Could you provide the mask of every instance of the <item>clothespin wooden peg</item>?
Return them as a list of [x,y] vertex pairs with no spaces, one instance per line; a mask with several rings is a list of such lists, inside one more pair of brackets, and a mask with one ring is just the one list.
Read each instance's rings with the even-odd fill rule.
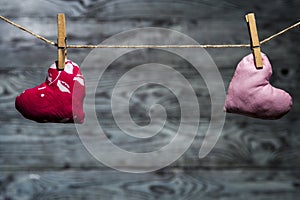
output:
[[66,52],[67,48],[66,47],[66,32],[65,15],[63,14],[58,14],[57,17],[57,24],[58,36],[57,40],[58,56],[58,68],[59,70],[63,70],[65,66]]
[[247,21],[250,36],[252,53],[253,53],[255,64],[257,69],[261,69],[263,68],[262,55],[261,57],[260,43],[258,35],[257,28],[256,24],[255,17],[254,13],[250,13],[245,16],[246,18],[246,23]]

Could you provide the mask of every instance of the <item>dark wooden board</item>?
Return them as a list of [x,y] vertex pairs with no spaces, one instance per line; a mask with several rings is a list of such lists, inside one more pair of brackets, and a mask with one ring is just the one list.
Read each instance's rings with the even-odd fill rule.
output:
[[[200,160],[197,156],[209,123],[210,117],[210,111],[205,108],[210,106],[210,98],[203,81],[197,80],[198,76],[190,76],[189,79],[193,84],[199,96],[201,114],[199,131],[191,148],[173,165],[187,167],[207,167],[218,168],[239,167],[252,168],[256,167],[287,168],[299,168],[299,136],[298,132],[299,124],[299,112],[297,102],[289,114],[280,120],[274,121],[255,119],[233,114],[227,114],[226,121],[221,137],[213,151],[208,157]],[[25,119],[14,109],[14,98],[24,89],[38,84],[43,78],[45,72],[41,69],[28,68],[26,71],[18,69],[6,71],[6,76],[2,77],[0,105],[3,114],[0,118],[2,122],[0,134],[1,138],[0,152],[2,163],[0,167],[4,169],[33,168],[45,168],[84,167],[104,167],[101,163],[93,159],[85,149],[78,136],[77,131],[74,125],[60,124],[40,124]],[[110,105],[111,100],[110,93],[116,78],[112,76],[106,76],[102,83],[103,88],[96,91],[96,111],[104,117],[99,118],[101,126],[114,143],[123,148],[130,151],[148,151],[157,149],[169,143],[176,133],[176,128],[180,115],[178,102],[174,101],[166,101],[165,105],[170,111],[168,120],[164,129],[155,139],[145,140],[133,140],[117,127],[112,116]],[[142,124],[150,121],[143,107],[147,102],[137,97],[134,111],[132,115],[137,122]],[[91,126],[86,131],[86,137],[91,137],[98,132],[98,126]],[[162,99],[169,94],[159,88],[157,93],[161,93],[157,99]],[[151,97],[152,89],[147,88],[141,91],[140,93]],[[220,71],[227,77],[232,70],[224,69]],[[87,80],[87,85],[96,84],[97,79]],[[87,107],[94,107],[94,102],[88,102]],[[186,136],[189,137],[189,130],[186,130]],[[189,73],[188,68],[183,73]],[[196,121],[191,118],[186,120]],[[82,70],[88,74],[92,73]]]
[[78,171],[74,170],[60,171],[22,171],[14,173],[4,171],[0,176],[1,185],[0,194],[5,199],[41,199],[45,200],[68,199],[101,199],[105,200],[116,199],[128,199],[132,200],[149,199],[187,199],[191,200],[202,199],[285,199],[296,199],[299,194],[299,172],[277,171],[252,170],[248,171],[240,170],[209,171],[197,170],[184,171],[175,169],[155,173],[139,174],[129,174],[112,171],[99,171],[95,170],[87,171]]
[[[24,119],[14,108],[15,97],[27,88],[33,87],[45,80],[48,67],[57,59],[56,47],[50,46],[0,20],[0,196],[0,200],[72,199],[196,199],[295,199],[299,196],[300,138],[299,132],[300,120],[299,116],[300,106],[299,86],[300,74],[299,27],[263,45],[261,50],[268,55],[273,67],[272,84],[289,92],[293,98],[293,108],[284,118],[273,121],[256,119],[233,114],[227,114],[224,129],[215,147],[207,157],[199,160],[198,153],[210,121],[210,97],[204,81],[195,71],[178,57],[168,56],[154,51],[140,50],[140,54],[116,62],[101,81],[101,85],[96,92],[96,102],[87,102],[88,109],[95,104],[97,113],[101,113],[100,124],[113,143],[129,151],[137,152],[154,150],[167,144],[175,134],[180,115],[176,101],[168,91],[160,88],[145,88],[138,91],[133,99],[132,118],[139,124],[149,124],[149,118],[145,109],[149,99],[157,98],[169,112],[168,120],[161,133],[151,140],[136,140],[124,134],[116,125],[112,117],[110,104],[112,89],[120,74],[139,64],[156,61],[171,66],[187,77],[197,94],[201,112],[200,125],[196,138],[188,150],[176,161],[166,168],[158,171],[144,174],[132,174],[115,171],[98,161],[87,151],[79,138],[75,126],[71,124],[40,124]],[[56,13],[66,13],[68,44],[98,44],[118,33],[138,28],[155,27],[166,28],[186,34],[201,44],[237,44],[250,42],[244,15],[250,12],[255,12],[260,39],[264,39],[299,20],[300,0],[279,0],[267,2],[256,1],[166,0],[68,0],[64,1],[46,0],[11,0],[0,2],[0,14],[53,41],[57,39],[56,20]],[[251,52],[248,48],[234,49],[206,49],[219,69],[227,89],[237,64],[244,56]],[[68,57],[81,65],[92,49],[68,49]],[[98,62],[94,67],[82,70],[87,78],[87,85],[98,85]],[[98,131],[97,127],[90,126],[86,131],[86,137],[92,140]],[[195,120],[191,117],[187,119],[190,123]],[[93,92],[88,88],[87,92],[90,96]],[[190,136],[189,130],[186,130],[186,137]],[[190,56],[199,56],[192,52]],[[124,93],[120,99],[129,94]],[[127,123],[129,118],[121,123]],[[135,168],[140,166],[125,166]]]

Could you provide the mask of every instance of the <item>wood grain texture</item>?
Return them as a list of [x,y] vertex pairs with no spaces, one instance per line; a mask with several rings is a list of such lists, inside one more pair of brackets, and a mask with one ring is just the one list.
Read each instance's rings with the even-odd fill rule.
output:
[[[135,139],[123,133],[117,126],[112,116],[110,102],[113,87],[122,75],[133,67],[144,63],[157,62],[173,67],[186,77],[195,91],[200,105],[200,125],[196,138],[188,150],[175,162],[168,167],[152,173],[140,174],[123,173],[112,170],[95,159],[85,148],[79,138],[74,124],[40,124],[24,119],[14,108],[15,97],[27,88],[33,87],[45,80],[48,68],[56,59],[56,49],[1,21],[0,28],[0,200],[75,199],[104,199],[187,199],[191,200],[206,199],[271,199],[295,200],[299,196],[300,138],[299,131],[300,125],[299,66],[300,49],[296,47],[300,40],[297,28],[261,46],[262,51],[268,55],[273,67],[272,84],[289,92],[293,98],[293,109],[282,119],[274,121],[261,120],[228,113],[222,134],[212,152],[202,160],[197,156],[210,120],[210,97],[204,81],[187,62],[178,57],[156,50],[140,50],[117,60],[112,64],[103,78],[98,83],[98,62],[90,68],[82,69],[88,86],[97,84],[96,102],[86,101],[87,109],[95,105],[102,128],[113,143],[124,149],[134,152],[143,152],[152,151],[169,143],[176,133],[180,116],[178,101],[168,90],[155,86],[145,86],[136,91],[130,102],[132,119],[139,125],[149,124],[148,108],[155,99],[168,111],[167,123],[160,133],[151,139]],[[169,0],[150,1],[144,0],[70,0],[63,1],[47,0],[5,0],[0,2],[0,14],[53,41],[57,40],[56,13],[66,13],[68,44],[98,44],[116,34],[137,28],[150,27],[168,28],[185,34],[202,44],[237,44],[250,42],[244,15],[250,12],[255,12],[258,31],[261,40],[298,21],[300,1],[294,0],[285,1],[280,0],[264,3],[258,0],[253,1]],[[219,69],[227,89],[238,61],[252,51],[246,49],[206,49]],[[80,65],[89,53],[91,49],[68,49],[68,57]],[[93,140],[98,129],[91,125],[86,131],[86,138]],[[129,94],[125,92],[117,97],[120,101],[125,99]],[[91,95],[95,92],[88,89],[86,94]],[[190,137],[189,130],[186,130],[186,137]],[[133,78],[128,84],[136,84]],[[189,122],[196,120],[188,117]],[[127,118],[122,124],[129,123]],[[159,158],[151,163],[156,164]]]
[[253,199],[285,199],[283,198],[295,199],[299,194],[299,172],[292,173],[285,171],[261,171],[257,170],[253,171],[234,170],[224,171],[205,171],[199,170],[195,171],[191,170],[187,172],[180,170],[175,169],[156,173],[140,174],[126,174],[114,171],[76,171],[72,170],[47,172],[43,171],[21,171],[13,174],[10,172],[3,172],[0,178],[2,186],[0,191],[1,197],[8,199],[12,198],[17,199],[37,200],[41,199],[45,200],[68,199],[99,199],[108,200],[112,199],[137,200],[143,199],[147,200],[154,199],[187,199],[191,200],[202,199]]
[[[199,131],[195,140],[191,147],[173,166],[192,167],[199,167],[226,168],[231,167],[260,168],[264,167],[296,169],[299,165],[299,137],[297,133],[299,122],[297,118],[299,111],[296,106],[284,119],[273,121],[265,121],[232,114],[227,114],[226,123],[219,141],[211,154],[205,159],[198,159],[198,152],[209,124],[210,111],[204,108],[210,106],[208,93],[204,83],[198,76],[192,76],[193,70],[188,67],[184,68],[182,64],[181,74],[189,74],[189,79],[194,86],[200,103],[201,114]],[[41,124],[29,121],[23,118],[14,108],[14,99],[17,94],[21,93],[23,89],[36,85],[43,80],[44,73],[43,69],[33,70],[22,70],[17,69],[6,72],[6,77],[2,77],[2,94],[0,100],[0,106],[2,111],[1,120],[8,122],[0,124],[1,129],[0,134],[1,138],[0,153],[1,163],[0,168],[4,169],[43,168],[56,168],[73,167],[77,168],[92,167],[105,167],[97,161],[87,152],[79,139],[74,125],[56,124]],[[106,134],[115,144],[129,151],[137,152],[152,151],[168,144],[176,133],[180,116],[179,105],[174,96],[170,96],[168,91],[160,88],[147,87],[140,90],[133,96],[132,111],[132,119],[141,125],[149,123],[146,107],[150,98],[158,99],[168,111],[168,116],[166,125],[156,137],[144,140],[131,138],[118,128],[111,113],[111,93],[115,82],[119,78],[112,69],[112,73],[108,73],[101,82],[101,87],[95,91],[96,102],[87,102],[88,107],[96,106],[96,110],[100,117],[100,123]],[[93,138],[98,131],[97,127],[92,126],[86,130],[86,137]],[[96,78],[87,79],[87,85],[93,84],[97,85]],[[222,74],[232,73],[230,69],[223,69]],[[126,66],[132,66],[127,63],[122,70],[127,71]],[[186,137],[190,137],[187,129]],[[186,119],[194,122],[195,119]],[[127,123],[125,119],[122,123]]]
[[[202,44],[249,43],[249,38],[247,28],[244,18],[246,11],[241,14],[238,8],[228,20],[212,15],[209,17],[195,17],[195,19],[191,19],[181,16],[170,19],[167,15],[161,19],[149,18],[143,18],[143,14],[138,18],[130,18],[130,16],[125,16],[119,19],[104,18],[100,17],[91,18],[81,17],[67,16],[67,26],[68,44],[99,44],[104,40],[115,34],[132,29],[144,27],[155,27],[168,28],[186,34]],[[0,33],[6,37],[0,37],[0,53],[2,55],[2,67],[20,67],[27,66],[40,67],[47,66],[56,59],[55,53],[57,49],[47,45],[31,36],[1,21],[1,26]],[[280,57],[275,65],[282,66],[286,65],[291,66],[299,54],[299,50],[292,45],[300,40],[296,30],[294,30],[262,46],[262,51],[266,53],[271,57],[273,62],[278,57]],[[24,16],[18,13],[11,19],[16,22],[45,37],[55,41],[57,39],[55,14],[51,10],[51,15],[39,18],[29,15]],[[261,17],[260,12],[256,14],[259,33],[261,40],[297,21],[297,16],[292,19],[280,18],[281,15],[267,15],[268,17]],[[228,67],[233,68],[239,60],[239,59],[251,51],[247,49],[220,49],[216,50],[208,50],[211,55],[219,67]],[[81,63],[90,50],[88,49],[69,49],[69,56],[77,62]],[[279,16],[275,23],[271,16]],[[133,0],[128,6],[129,7],[136,4]],[[282,52],[289,52],[289,54],[282,55]],[[152,17],[161,15],[153,13]],[[268,7],[263,11],[266,15]],[[196,9],[205,9],[200,6]],[[155,10],[153,12],[162,13]],[[37,62],[32,62],[35,58]],[[35,15],[39,16],[40,12]],[[205,13],[200,11],[198,13]]]
[[[104,19],[108,18],[112,19],[129,18],[139,18],[143,17],[154,18],[165,18],[170,16],[192,18],[217,18],[224,17],[231,18],[233,14],[244,14],[250,11],[256,13],[258,13],[263,17],[274,19],[297,19],[297,16],[290,14],[293,13],[297,13],[297,7],[299,7],[299,2],[296,0],[285,1],[279,0],[273,2],[273,7],[268,4],[262,4],[258,1],[242,2],[231,0],[221,1],[223,2],[204,0],[200,1],[196,0],[187,1],[181,0],[171,1],[173,0],[159,0],[151,1],[143,0],[139,1],[133,0],[82,0],[55,1],[51,0],[41,0],[38,4],[33,0],[28,0],[25,5],[20,4],[21,0],[15,0],[12,2],[4,2],[1,7],[1,13],[8,16],[45,17],[53,16],[53,13],[65,13],[70,16],[96,17],[100,19]],[[152,15],[155,13],[159,13],[159,15]],[[207,14],[208,9],[210,14]]]

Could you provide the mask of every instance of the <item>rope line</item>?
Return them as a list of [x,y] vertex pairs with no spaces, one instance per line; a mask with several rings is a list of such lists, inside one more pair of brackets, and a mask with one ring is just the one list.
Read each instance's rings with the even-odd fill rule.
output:
[[261,41],[260,44],[263,44],[277,37],[290,30],[294,28],[295,28],[300,25],[300,21],[282,30],[277,33],[276,33]]
[[211,44],[203,45],[199,44],[201,45],[67,45],[67,48],[235,48],[250,47],[250,44],[223,44],[213,45]]
[[[250,44],[202,44],[197,45],[67,45],[67,48],[237,48],[250,47]],[[0,15],[0,19],[20,29],[20,30],[24,31],[45,42],[53,46],[57,46],[57,43],[56,43],[41,36],[31,31],[20,25],[15,23],[4,17]],[[300,25],[300,21],[296,23],[272,35],[261,41],[260,44],[264,44],[277,37],[294,28]]]
[[43,41],[51,45],[55,46],[56,44],[56,43],[45,38],[29,30],[22,26],[15,23],[0,15],[0,18],[4,21],[24,31]]

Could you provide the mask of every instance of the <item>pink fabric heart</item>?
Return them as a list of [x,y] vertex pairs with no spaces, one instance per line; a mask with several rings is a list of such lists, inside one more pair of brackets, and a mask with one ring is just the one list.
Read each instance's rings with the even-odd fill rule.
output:
[[[64,123],[83,123],[84,121],[85,114],[83,110],[83,102],[85,95],[84,77],[81,73],[78,65],[68,59],[65,63],[65,67],[63,71],[58,71],[55,62],[48,70],[48,75],[45,82],[33,88],[27,89],[23,93],[16,97],[15,106],[18,111],[26,118],[41,123],[47,122]],[[76,90],[76,94],[72,92]]]
[[266,55],[262,53],[263,65],[263,69],[257,70],[254,64],[253,55],[251,54],[243,58],[238,65],[229,87],[224,108],[225,112],[241,114],[257,118],[266,119],[278,119],[288,113],[292,106],[292,99],[290,95],[286,92],[280,89],[274,87],[270,84],[269,80],[272,73],[272,67]]

